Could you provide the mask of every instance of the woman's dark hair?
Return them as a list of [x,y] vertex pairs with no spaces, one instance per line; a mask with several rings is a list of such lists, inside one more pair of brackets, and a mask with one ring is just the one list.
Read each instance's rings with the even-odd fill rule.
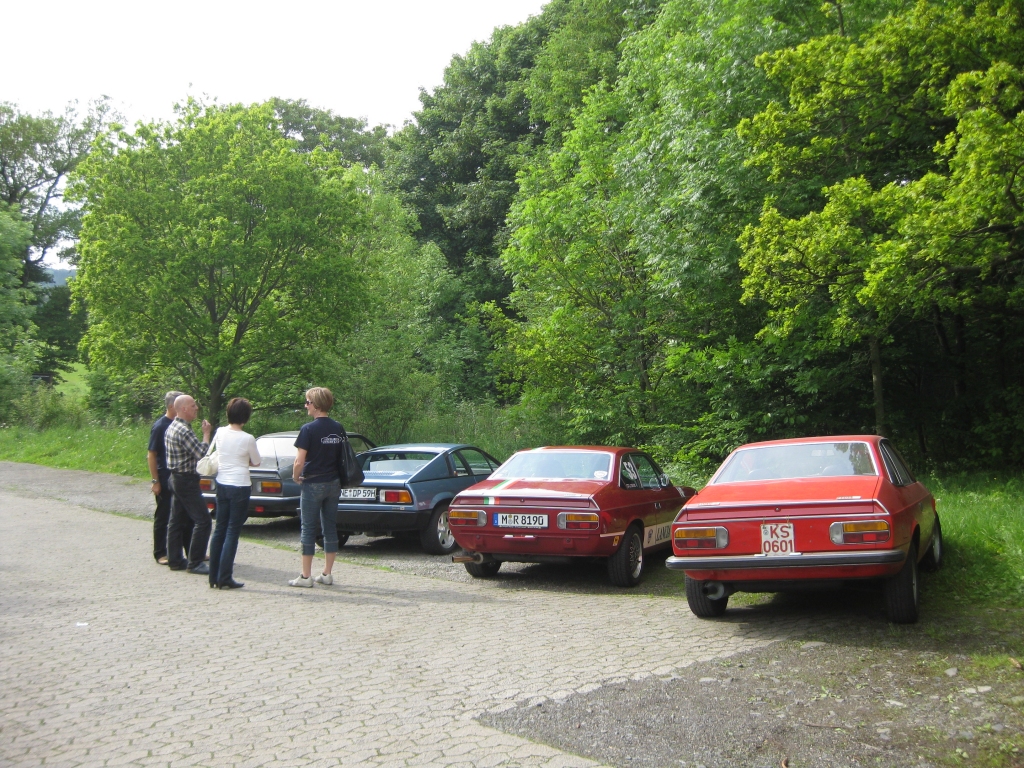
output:
[[251,417],[252,411],[252,407],[250,402],[246,398],[231,398],[227,406],[227,416],[230,424],[245,425]]

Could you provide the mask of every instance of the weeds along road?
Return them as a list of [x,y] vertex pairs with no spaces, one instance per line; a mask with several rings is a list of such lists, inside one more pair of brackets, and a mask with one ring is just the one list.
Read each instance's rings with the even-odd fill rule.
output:
[[470,582],[461,566],[421,554],[413,544],[364,539],[346,550],[333,587],[298,591],[285,585],[297,568],[295,522],[258,523],[239,549],[235,576],[247,584],[235,593],[209,590],[205,578],[170,571],[152,563],[148,485],[123,478],[0,462],[0,765],[166,765],[229,766],[410,765],[625,765],[769,768],[788,758],[788,766],[937,765],[1007,743],[1008,760],[1021,731],[1022,686],[971,665],[965,645],[952,650],[929,640],[924,627],[894,632],[880,619],[875,595],[857,593],[749,604],[730,610],[725,621],[697,621],[682,599],[610,588],[601,567],[574,569],[526,567],[489,582]]

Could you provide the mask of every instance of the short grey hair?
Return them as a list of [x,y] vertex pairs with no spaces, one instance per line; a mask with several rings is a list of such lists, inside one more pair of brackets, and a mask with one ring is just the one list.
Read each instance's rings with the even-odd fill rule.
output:
[[185,393],[178,391],[168,391],[165,396],[165,404],[168,409],[172,408],[176,399]]

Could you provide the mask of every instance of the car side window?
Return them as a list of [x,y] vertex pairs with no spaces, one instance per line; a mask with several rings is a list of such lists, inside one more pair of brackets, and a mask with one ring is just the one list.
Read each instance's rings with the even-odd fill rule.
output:
[[471,474],[478,476],[487,476],[491,474],[496,467],[482,452],[472,449],[463,449],[455,453],[462,459],[465,465],[469,467]]
[[640,484],[642,488],[656,490],[661,488],[660,473],[648,457],[641,454],[633,454],[629,457],[637,471]]
[[908,485],[917,481],[910,471],[902,457],[892,444],[887,441],[882,441],[881,446],[895,467],[901,478],[899,485]]
[[455,471],[455,476],[460,477],[469,476],[473,474],[472,470],[469,465],[461,455],[457,452],[450,455],[450,458]]
[[913,482],[909,473],[903,464],[898,458],[887,441],[882,441],[879,446],[887,471],[893,484],[897,486],[905,486]]
[[642,487],[639,474],[629,456],[623,456],[620,465],[620,484],[622,488],[634,490]]

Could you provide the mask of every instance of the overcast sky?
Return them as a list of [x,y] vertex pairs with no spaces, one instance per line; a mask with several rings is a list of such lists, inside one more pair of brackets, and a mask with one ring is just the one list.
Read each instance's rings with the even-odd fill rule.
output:
[[345,116],[366,117],[371,125],[386,122],[399,128],[418,106],[418,88],[436,88],[452,55],[466,52],[473,41],[487,40],[496,26],[519,23],[539,13],[546,0],[336,0],[310,0],[304,3],[239,2],[235,0],[179,0],[162,4],[135,0],[58,0],[54,2],[16,2],[4,6],[3,66],[0,70],[0,101],[16,102],[24,112],[61,111],[66,103],[76,99],[83,104],[104,94],[111,97],[116,108],[130,120],[171,117],[173,104],[189,95],[214,97],[221,103],[262,101],[274,96],[301,99]]

